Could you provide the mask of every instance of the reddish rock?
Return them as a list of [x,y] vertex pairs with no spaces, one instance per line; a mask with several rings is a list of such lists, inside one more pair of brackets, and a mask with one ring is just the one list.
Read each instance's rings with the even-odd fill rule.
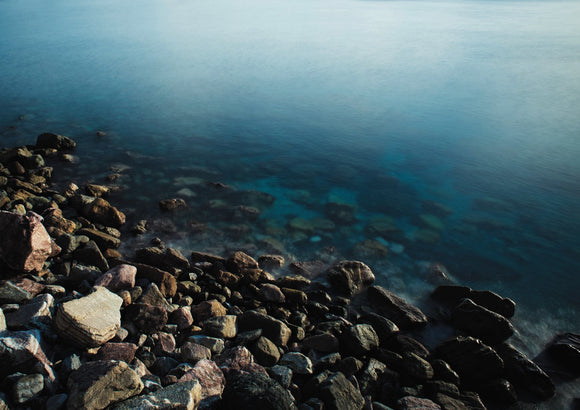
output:
[[156,341],[155,352],[162,355],[168,355],[174,352],[176,345],[176,341],[173,335],[168,333],[163,332],[159,332],[159,333],[155,335]]
[[31,294],[32,297],[34,297],[41,293],[45,291],[46,285],[39,283],[27,278],[22,277],[12,281],[13,284],[26,291]]
[[121,264],[109,270],[96,280],[95,286],[102,286],[114,292],[126,289],[129,289],[135,286],[135,277],[137,273],[137,268],[131,265]]
[[103,345],[99,350],[96,356],[96,360],[116,360],[123,361],[127,363],[131,363],[135,357],[135,354],[137,350],[137,346],[132,343],[118,343],[108,342]]
[[0,249],[0,257],[10,268],[21,271],[29,272],[42,270],[44,263],[47,258],[57,255],[61,249],[55,244],[42,224],[40,216],[31,212],[25,216],[10,212],[0,211]]
[[265,368],[256,363],[252,354],[245,346],[237,346],[233,348],[227,349],[217,358],[216,362],[226,377],[227,378],[235,374],[244,373],[261,373],[269,377]]
[[101,198],[96,198],[82,208],[81,212],[83,216],[92,221],[98,223],[108,226],[119,227],[124,224],[126,219],[125,215],[107,201]]
[[239,251],[234,253],[228,258],[226,262],[226,266],[231,272],[236,273],[242,273],[249,269],[258,269],[259,265],[257,261],[250,256],[243,252]]
[[286,301],[285,295],[282,292],[278,286],[271,284],[262,284],[258,292],[258,296],[261,300],[266,302],[283,303]]
[[194,368],[186,372],[178,381],[181,382],[191,380],[196,380],[202,385],[202,399],[214,396],[221,396],[224,390],[226,381],[222,371],[219,368],[214,361],[203,359],[198,362],[194,367]]
[[205,346],[189,341],[180,346],[180,355],[181,359],[191,363],[196,363],[204,359],[211,360],[211,350]]
[[224,316],[227,312],[225,308],[219,301],[213,299],[206,301],[202,302],[195,306],[191,308],[191,312],[194,318],[199,322],[203,322],[211,317]]
[[191,307],[180,307],[174,311],[171,315],[170,322],[176,324],[179,330],[184,330],[191,327],[193,324],[193,317],[191,313]]

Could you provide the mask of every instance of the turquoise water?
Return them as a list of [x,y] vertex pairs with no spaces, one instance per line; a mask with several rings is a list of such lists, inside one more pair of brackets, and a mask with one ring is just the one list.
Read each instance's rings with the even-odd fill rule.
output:
[[[303,259],[348,257],[367,260],[385,285],[416,299],[435,286],[425,273],[424,261],[440,262],[457,282],[495,290],[518,301],[520,308],[516,320],[532,354],[557,330],[579,331],[580,209],[580,56],[579,1],[368,1],[340,0],[158,1],[0,0],[0,129],[3,146],[34,142],[37,134],[46,130],[68,135],[79,141],[78,162],[62,179],[102,182],[112,163],[130,166],[117,183],[125,188],[111,199],[126,209],[131,223],[146,217],[152,222],[152,233],[183,249],[222,251],[241,246],[257,254],[282,246],[287,255]],[[328,224],[327,202],[352,204],[356,221]],[[173,216],[159,215],[157,200],[182,195],[191,208]],[[368,228],[371,222],[388,217],[397,229],[380,232]],[[262,212],[258,218],[231,206],[256,205]],[[308,229],[293,229],[287,225],[296,217],[307,219]],[[236,188],[234,192],[205,185],[207,181],[220,181]],[[243,190],[259,190],[275,197],[273,204]]]

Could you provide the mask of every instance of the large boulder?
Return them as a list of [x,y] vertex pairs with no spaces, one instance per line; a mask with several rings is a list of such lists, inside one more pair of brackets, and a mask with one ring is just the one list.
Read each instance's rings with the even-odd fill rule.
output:
[[398,327],[406,329],[422,326],[426,324],[428,320],[424,313],[417,307],[410,304],[400,297],[380,286],[371,286],[368,290],[368,299],[373,304],[373,308],[378,312],[394,322]]
[[56,314],[55,323],[58,332],[63,339],[67,341],[73,342],[83,347],[96,347],[105,343],[114,337],[120,328],[121,315],[120,310],[123,300],[122,298],[102,287],[97,287],[95,291],[89,295],[84,297],[66,302],[61,305]]
[[369,267],[363,263],[358,261],[342,261],[328,268],[326,273],[327,279],[332,286],[339,292],[349,297],[359,292],[365,286],[369,285],[374,282],[375,276]]
[[53,241],[44,227],[40,216],[32,212],[29,213],[25,216],[10,212],[0,211],[0,250],[0,258],[11,268],[15,270],[29,272],[42,270],[45,262],[47,258],[57,255],[61,249]]
[[228,408],[242,410],[252,410],[256,409],[273,410],[288,410],[297,408],[293,401],[292,397],[287,390],[283,388],[280,384],[266,375],[258,373],[242,373],[234,376],[228,381],[222,397],[223,408]]
[[138,374],[133,370],[124,362],[110,360],[112,361],[98,361],[88,362],[84,364],[77,370],[71,373],[68,380],[69,398],[67,404],[67,409],[103,409],[116,402],[124,400],[139,394],[143,388],[143,384]]
[[511,323],[503,316],[490,310],[476,304],[470,299],[464,299],[454,310],[452,314],[452,322],[454,326],[461,330],[490,344],[496,344],[505,341],[514,333],[514,329]]

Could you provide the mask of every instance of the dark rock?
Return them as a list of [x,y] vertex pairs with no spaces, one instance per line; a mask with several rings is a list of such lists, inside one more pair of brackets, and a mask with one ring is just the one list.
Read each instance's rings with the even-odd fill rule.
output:
[[227,259],[226,263],[226,267],[233,273],[240,274],[249,269],[259,269],[259,263],[250,256],[243,252],[239,251],[233,254]]
[[441,408],[439,405],[428,399],[415,397],[411,396],[407,396],[398,400],[396,404],[396,410],[440,410]]
[[172,312],[169,318],[169,322],[177,325],[178,330],[183,331],[191,327],[194,321],[192,316],[190,306],[186,307],[181,307]]
[[454,310],[452,314],[452,322],[454,326],[461,330],[490,344],[497,344],[509,338],[513,334],[514,329],[510,322],[503,316],[476,304],[471,299],[464,299]]
[[502,374],[504,366],[503,360],[499,356],[493,349],[477,339],[470,337],[457,337],[448,340],[440,344],[433,352],[434,358],[440,358],[447,362],[459,375],[462,380],[471,380],[476,381],[489,380],[497,377]]
[[93,222],[102,224],[106,226],[119,227],[124,224],[126,219],[125,214],[120,211],[105,200],[101,198],[97,198],[83,206],[80,211],[84,217]]
[[237,316],[233,315],[225,315],[223,316],[218,316],[210,318],[204,321],[203,326],[203,330],[207,335],[219,338],[230,339],[235,337],[237,333]]
[[[472,407],[467,405],[459,398],[442,393],[439,392],[434,394],[432,398],[434,402],[441,406],[442,410],[473,410],[478,407]],[[482,410],[486,408],[483,406]]]
[[497,378],[478,385],[478,392],[489,401],[505,405],[509,405],[514,404],[517,400],[517,395],[514,388],[508,380],[501,378]]
[[68,395],[63,393],[59,394],[57,394],[48,398],[46,401],[46,410],[62,410],[66,408],[66,403],[68,399]]
[[413,353],[407,352],[403,354],[402,370],[404,374],[412,378],[420,381],[424,381],[428,380],[432,378],[434,374],[433,368],[429,362]]
[[469,298],[475,303],[503,316],[509,318],[513,316],[515,312],[515,302],[511,299],[502,297],[495,293],[490,291],[485,291],[473,290],[468,287],[456,285],[442,285],[437,287],[431,296],[435,299],[451,307],[455,307],[463,299]]
[[68,137],[51,133],[44,133],[37,136],[36,147],[41,148],[50,148],[62,151],[70,151],[76,149],[76,142]]
[[267,409],[276,410],[282,410],[297,409],[289,393],[274,380],[263,374],[250,373],[243,374],[235,375],[227,384],[222,397],[222,405],[226,408],[233,408],[241,410]]
[[306,288],[311,284],[311,280],[303,276],[299,275],[292,275],[288,276],[285,276],[277,279],[276,284],[282,288],[298,289],[299,290]]
[[360,359],[350,356],[339,361],[336,365],[336,370],[340,372],[349,377],[354,374],[359,372],[363,368],[364,364]]
[[361,410],[365,404],[364,399],[360,392],[353,385],[341,372],[330,373],[327,378],[320,384],[320,398],[324,401],[325,409],[336,410]]
[[525,389],[532,393],[537,397],[541,399],[547,399],[555,395],[555,386],[551,379],[542,369],[514,347],[508,343],[500,345],[495,349],[504,362],[505,374],[507,379],[517,387]]
[[255,341],[250,347],[250,350],[258,363],[266,367],[270,367],[275,365],[280,358],[280,353],[278,349],[274,343],[268,339],[262,336]]
[[207,360],[211,359],[211,353],[210,349],[206,347],[199,344],[188,341],[180,347],[180,354],[181,360],[191,363],[196,363],[203,359]]
[[14,284],[14,283],[10,281],[5,281],[0,287],[0,304],[22,304],[30,301],[33,297],[31,293]]
[[368,290],[368,297],[376,310],[383,315],[397,324],[401,328],[407,329],[425,325],[428,319],[420,309],[408,303],[403,299],[391,292],[379,286],[371,286]]
[[193,263],[206,262],[213,264],[217,266],[225,266],[226,259],[212,254],[201,252],[197,252],[195,251],[191,253],[191,259]]
[[258,292],[258,298],[265,302],[280,303],[284,303],[286,300],[285,294],[281,291],[279,287],[273,284],[266,283],[261,285]]
[[281,290],[286,299],[287,303],[293,305],[299,305],[297,306],[305,305],[308,301],[306,293],[300,290],[293,289],[289,288],[282,288]]
[[283,267],[285,263],[284,257],[280,255],[263,255],[258,258],[258,263],[260,268],[268,270],[269,269],[278,269]]
[[580,335],[572,333],[566,333],[555,336],[554,338],[548,345],[546,349],[547,354],[556,362],[576,375],[580,374]]
[[32,331],[19,331],[13,332],[5,331],[0,334],[0,360],[3,364],[0,368],[0,376],[4,377],[16,371],[30,373],[40,373],[46,376],[51,381],[55,379],[51,364],[41,346],[41,333],[37,330]]
[[135,357],[135,354],[137,350],[137,346],[132,343],[118,343],[108,342],[103,345],[99,350],[96,356],[96,360],[112,360],[123,361],[127,363],[131,363]]
[[348,351],[352,353],[357,357],[366,355],[368,353],[379,346],[379,339],[375,331],[371,325],[367,324],[360,324],[347,328],[343,333],[341,337],[341,345]]
[[78,235],[82,235],[86,236],[92,240],[96,242],[100,249],[117,249],[121,244],[121,240],[113,236],[98,230],[89,228],[82,228],[75,233]]
[[155,247],[151,247],[147,248],[141,248],[136,251],[136,257],[138,262],[157,267],[158,268],[170,272],[174,272],[177,270],[184,270],[189,269],[190,265],[189,262],[182,254],[179,250],[171,248],[166,248],[162,249]]
[[[37,296],[14,312],[7,313],[5,318],[7,326],[11,329],[36,328],[43,330],[49,329],[52,321],[52,315],[51,310],[54,305],[54,297],[49,294],[42,294]],[[2,327],[0,319],[0,330]]]
[[123,320],[132,323],[139,329],[145,333],[152,334],[163,329],[167,322],[168,316],[166,309],[156,306],[135,303],[126,307],[123,312]]
[[20,271],[30,272],[43,270],[44,261],[48,258],[57,255],[61,249],[53,241],[42,224],[42,218],[38,215],[32,212],[24,216],[14,213],[4,211],[0,211],[0,243],[0,258],[11,268]]
[[374,274],[368,266],[361,262],[355,261],[341,261],[328,269],[326,273],[327,278],[330,284],[338,291],[349,297],[359,292],[365,286],[369,285],[374,282],[375,278]]
[[83,246],[76,249],[73,256],[77,261],[85,265],[90,266],[94,266],[104,272],[109,270],[109,265],[98,246],[94,241],[91,240]]
[[337,352],[339,349],[339,339],[335,336],[330,333],[325,332],[305,338],[302,342],[302,349],[312,349],[321,352]]
[[70,397],[68,403],[68,408],[102,409],[116,402],[124,400],[140,393],[143,388],[143,384],[138,376],[126,363],[118,361],[92,361],[84,364],[77,370],[70,375],[67,385],[69,390]]
[[322,261],[317,260],[313,261],[292,262],[289,266],[289,268],[292,273],[302,276],[306,278],[314,278],[318,277],[322,274],[327,270],[327,264]]
[[359,384],[361,392],[365,395],[371,394],[372,395],[376,394],[374,388],[380,376],[386,371],[387,367],[385,364],[371,357],[363,368],[359,373],[357,377]]
[[399,329],[395,323],[385,317],[375,313],[370,312],[361,317],[360,321],[371,324],[373,328],[376,332],[379,337],[380,345],[384,345],[394,335],[398,333]]
[[256,311],[247,311],[238,317],[238,330],[242,331],[259,329],[263,329],[263,335],[273,342],[278,346],[286,346],[292,333],[289,327],[281,321],[270,316]]
[[110,407],[110,410],[130,410],[134,409],[149,410],[189,409],[197,409],[201,400],[202,394],[202,389],[200,383],[194,379],[190,381],[178,382],[157,390],[148,394],[132,398],[116,404]]
[[129,264],[135,266],[137,269],[137,279],[141,278],[146,279],[157,284],[162,294],[166,297],[174,297],[177,291],[177,281],[175,277],[168,272],[162,270],[152,266],[144,264],[133,263],[125,261],[119,260],[118,263]]
[[422,344],[418,341],[412,337],[404,334],[398,333],[392,338],[388,342],[387,346],[392,349],[402,354],[406,352],[411,352],[422,358],[426,359],[429,355],[429,350]]
[[329,202],[325,204],[325,213],[326,217],[337,223],[342,224],[352,224],[356,222],[356,210],[355,206],[349,204],[333,202]]
[[276,365],[268,368],[268,374],[275,380],[283,387],[288,390],[292,381],[293,373],[291,369],[285,366]]
[[456,372],[450,367],[448,363],[443,360],[439,359],[435,359],[431,361],[434,372],[434,378],[446,382],[451,383],[458,386],[460,379]]
[[313,370],[312,362],[308,357],[301,353],[297,352],[288,352],[283,355],[280,359],[279,364],[290,368],[294,374],[312,374]]
[[159,203],[159,208],[163,211],[169,212],[170,211],[174,211],[187,208],[187,204],[185,200],[181,198],[171,198],[173,199],[169,199],[161,200]]

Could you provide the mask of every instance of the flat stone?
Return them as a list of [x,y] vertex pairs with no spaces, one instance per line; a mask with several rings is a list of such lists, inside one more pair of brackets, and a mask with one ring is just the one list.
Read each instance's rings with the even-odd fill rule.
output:
[[146,395],[136,397],[111,406],[110,410],[131,410],[135,409],[146,410],[194,410],[198,408],[202,395],[202,388],[199,382],[194,380],[175,383]]
[[78,299],[63,303],[58,310],[55,319],[55,324],[60,336],[69,341],[74,342],[83,347],[94,347],[102,345],[114,337],[120,326],[121,315],[120,310],[123,300],[118,296],[103,287],[97,287],[95,291],[89,295]]
[[75,233],[78,235],[83,235],[96,242],[100,249],[115,249],[119,248],[121,244],[121,240],[113,236],[103,232],[96,229],[86,228],[82,228]]
[[171,248],[148,247],[139,249],[136,252],[136,257],[138,262],[150,265],[170,272],[174,272],[177,270],[184,270],[189,269],[190,265],[188,261],[179,250]]

